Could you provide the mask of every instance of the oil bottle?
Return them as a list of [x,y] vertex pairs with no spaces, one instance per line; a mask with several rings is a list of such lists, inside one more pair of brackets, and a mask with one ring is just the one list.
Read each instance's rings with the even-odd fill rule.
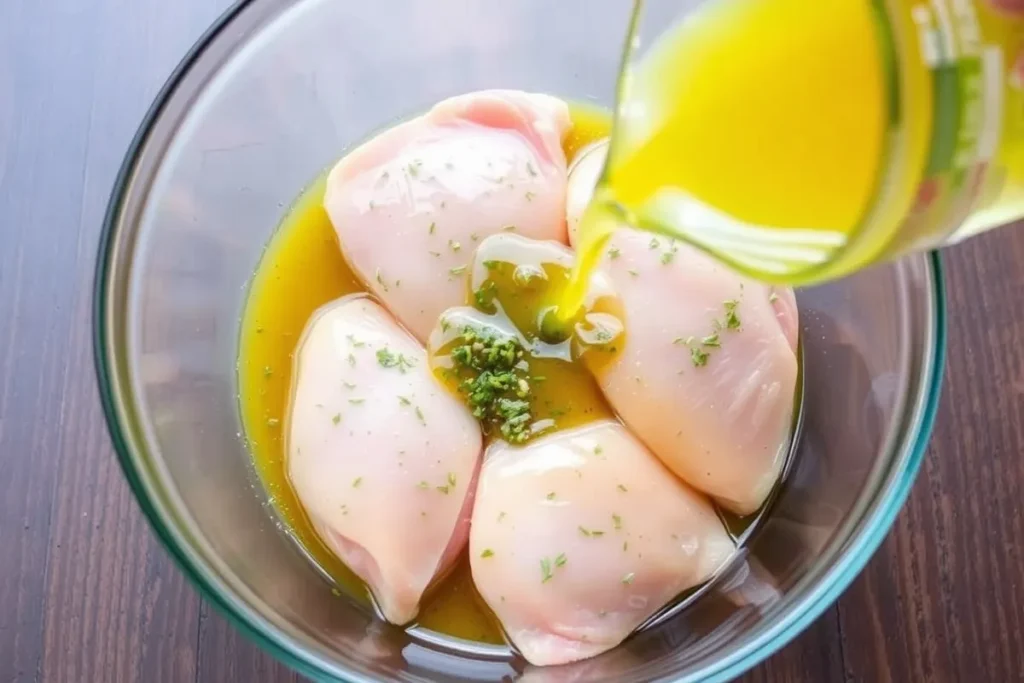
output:
[[[622,224],[686,240],[742,272],[766,281],[795,285],[818,283],[912,251],[936,248],[1024,216],[1024,2],[1017,0],[711,0],[671,22],[647,21],[648,13],[679,2],[636,0],[620,76],[612,137],[595,196],[581,224],[578,272],[594,265],[610,232]],[[645,50],[640,42],[655,33]]]

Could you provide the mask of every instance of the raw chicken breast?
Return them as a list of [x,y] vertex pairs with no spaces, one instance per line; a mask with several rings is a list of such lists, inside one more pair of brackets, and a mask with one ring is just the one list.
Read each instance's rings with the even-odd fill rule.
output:
[[704,582],[729,559],[735,547],[707,500],[670,474],[619,422],[605,421],[541,438],[520,448],[497,442],[488,448],[474,504],[470,544],[472,575],[480,593],[502,623],[511,640],[527,660],[536,665],[562,664],[596,655],[614,647],[656,611],[686,589]]
[[571,125],[566,104],[554,97],[495,89],[446,99],[424,115],[390,129],[343,157],[328,176],[324,205],[338,235],[344,255],[352,267],[404,326],[423,342],[443,309],[466,303],[465,272],[478,240],[506,229],[528,237],[566,242],[565,219],[566,163],[560,140]]
[[465,544],[482,442],[480,428],[464,406],[434,380],[422,348],[381,307],[365,297],[340,299],[316,312],[305,330],[297,355],[287,451],[289,477],[315,528],[330,549],[367,583],[385,619],[400,625],[415,618],[423,591],[448,568]]
[[[624,309],[627,334],[623,352],[597,377],[608,399],[629,428],[676,474],[738,514],[753,513],[765,500],[779,476],[789,447],[797,376],[797,307],[791,289],[770,287],[741,276],[693,248],[647,233],[621,229],[611,238],[600,268],[610,277]],[[592,189],[596,176],[592,168],[603,163],[603,150],[598,149],[577,162],[570,178],[570,227],[574,231],[586,202],[577,181]]]

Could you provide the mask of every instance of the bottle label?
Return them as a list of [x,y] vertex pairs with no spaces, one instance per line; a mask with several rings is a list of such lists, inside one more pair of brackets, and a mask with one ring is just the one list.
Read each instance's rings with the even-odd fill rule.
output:
[[1012,85],[1014,74],[1010,68],[1020,47],[1019,32],[1008,20],[981,6],[983,0],[914,0],[909,4],[920,47],[920,58],[930,73],[932,92],[931,142],[914,203],[886,251],[888,256],[940,245],[989,195],[996,194],[1005,182],[1005,170],[999,156],[1007,115],[1007,91]]

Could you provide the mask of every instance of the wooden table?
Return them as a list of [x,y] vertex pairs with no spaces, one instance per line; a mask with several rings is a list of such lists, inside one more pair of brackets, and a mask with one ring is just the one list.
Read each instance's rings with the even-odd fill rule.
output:
[[[146,107],[181,55],[222,9],[227,0],[0,0],[0,506],[0,681],[97,682],[116,681],[242,683],[289,681],[299,678],[237,634],[187,584],[147,526],[118,469],[99,406],[92,363],[90,305],[94,258],[102,216],[118,163]],[[792,644],[743,679],[751,681],[935,681],[1004,682],[1024,680],[1024,340],[1024,231],[1008,229],[961,246],[947,254],[950,344],[945,393],[932,446],[910,500],[876,557],[840,601]]]

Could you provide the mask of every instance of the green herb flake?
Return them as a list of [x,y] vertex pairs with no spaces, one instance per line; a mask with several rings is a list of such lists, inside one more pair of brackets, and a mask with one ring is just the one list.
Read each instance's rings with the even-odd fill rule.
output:
[[622,492],[627,492],[628,490],[626,486],[622,484],[617,484],[617,489]]
[[424,490],[430,489],[429,488],[429,484],[425,481],[421,481],[417,484],[417,488]]
[[536,177],[538,174],[536,170],[532,164],[532,162],[527,162],[526,167],[527,171],[531,177]]
[[593,450],[594,455],[601,455],[603,451],[603,447],[600,445],[596,445]]
[[534,199],[535,195],[535,193],[528,191],[525,193],[525,197],[526,201],[530,202]]
[[480,557],[484,559],[488,558],[493,557],[494,553],[492,549],[488,548],[482,551]]
[[622,577],[621,581],[624,585],[628,585],[632,584],[635,578],[635,572],[631,572],[626,574]]
[[547,494],[546,497],[547,500],[554,500],[557,494],[553,491]]
[[362,477],[358,477],[353,480],[352,485],[353,488],[358,488],[361,486],[363,479]]
[[505,517],[506,515],[507,514],[503,511],[498,514],[497,518],[497,522],[501,522]]
[[517,230],[517,227],[514,225],[505,225],[501,230],[505,232],[513,232]]
[[707,363],[709,354],[698,347],[693,347],[691,350],[691,361],[694,367],[704,367]]
[[555,558],[554,563],[555,567],[561,567],[565,565],[567,561],[566,553],[561,553]]
[[423,412],[418,405],[415,409],[415,413],[418,420],[425,426],[426,422],[425,417]]
[[391,352],[386,346],[377,350],[376,355],[377,360],[380,365],[385,368],[396,368],[403,374],[415,365],[415,361],[407,357],[404,354]]
[[629,269],[627,272],[633,277],[638,277],[639,273],[634,269]]
[[436,228],[436,222],[431,222],[428,228],[428,234],[432,235],[435,234]]
[[614,529],[619,530],[622,528],[622,521],[621,517],[617,514],[612,514],[612,518],[613,524]]
[[440,486],[436,486],[435,489],[439,492],[445,495],[449,495],[450,489],[448,485],[442,485]]
[[450,485],[453,489],[456,485],[456,474],[449,472],[447,476],[447,480],[449,487]]
[[734,306],[731,308],[727,308],[725,319],[725,327],[730,330],[738,330],[741,326],[741,322],[737,314]]
[[273,375],[272,369],[268,366],[264,366],[263,370],[263,374],[264,378],[269,378]]
[[478,308],[482,310],[487,310],[492,306],[497,293],[497,284],[492,280],[487,280],[484,285],[477,289],[474,293],[474,299]]
[[381,269],[377,268],[375,274],[375,278],[378,284],[382,287],[385,292],[389,291],[388,287],[384,281],[380,270]]
[[777,294],[778,293],[772,292],[769,297],[768,299],[769,303],[775,303],[779,298]]
[[672,262],[674,258],[674,252],[666,252],[661,255],[661,264],[666,265]]
[[401,395],[397,397],[401,405],[406,406],[411,405],[411,401],[408,397],[402,396]]
[[355,354],[349,353],[347,357],[347,359],[349,363],[349,365],[354,367],[356,364],[356,359],[354,355]]
[[349,403],[355,405],[363,404],[366,400],[362,398],[352,398],[347,400]]
[[461,249],[461,244],[457,241],[449,239],[448,245],[451,250],[457,252]]
[[610,259],[615,259],[619,258],[621,254],[621,250],[617,247],[611,247],[607,252]]
[[649,249],[653,250],[658,248],[660,245],[659,241],[656,238],[652,238],[649,243]]
[[459,276],[465,273],[466,269],[465,264],[460,266],[454,267],[449,269],[449,274],[452,276]]
[[541,583],[546,583],[553,578],[551,563],[550,559],[546,558],[542,558],[540,561],[541,573],[542,578]]
[[720,341],[718,333],[713,334],[702,338],[701,342],[703,346],[710,347],[720,347]]
[[341,414],[339,413],[334,414],[331,419],[333,425],[335,425],[335,426],[339,424],[341,420]]

